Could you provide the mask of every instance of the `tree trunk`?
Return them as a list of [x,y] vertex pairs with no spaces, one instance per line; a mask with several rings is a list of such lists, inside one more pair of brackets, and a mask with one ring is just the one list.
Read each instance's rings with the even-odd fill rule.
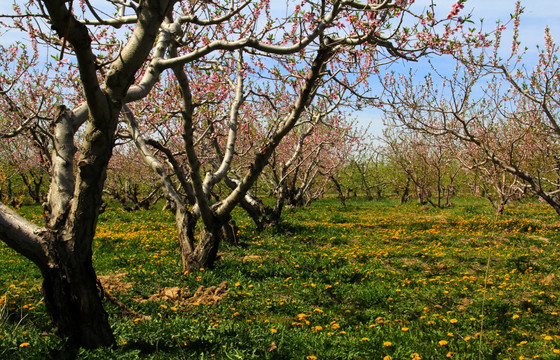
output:
[[111,346],[115,344],[113,333],[108,321],[108,315],[104,309],[101,300],[102,289],[92,265],[91,254],[81,263],[76,262],[77,257],[65,248],[65,244],[60,243],[59,249],[53,249],[55,254],[51,258],[52,263],[48,268],[42,269],[43,279],[43,290],[46,308],[55,328],[57,335],[68,338],[71,345],[89,348],[96,348],[100,346]]
[[199,239],[197,245],[192,252],[184,255],[185,260],[183,264],[185,271],[195,271],[201,268],[213,268],[215,262],[217,258],[217,254],[222,234],[222,225],[214,224],[212,228],[206,226],[199,236]]
[[195,247],[195,229],[198,218],[184,209],[176,212],[175,216],[183,271],[192,271],[201,268],[212,268],[217,258],[217,253],[220,241],[225,241],[234,245],[238,245],[238,228],[234,220],[230,218],[223,223],[216,222],[210,231],[207,226],[198,236],[198,241]]
[[238,232],[239,228],[234,220],[230,218],[229,220],[222,225],[221,235],[220,235],[222,240],[232,245],[239,245],[238,236]]
[[181,262],[183,271],[187,271],[190,270],[189,264],[190,260],[190,254],[192,254],[194,250],[194,233],[197,221],[197,220],[185,207],[178,208],[175,202],[168,202],[174,204],[176,208],[175,215],[176,224],[178,237],[179,249],[181,257]]
[[401,197],[401,204],[407,203],[409,198],[410,184],[410,178],[408,177],[407,176],[407,180],[403,190],[403,193]]
[[338,194],[342,206],[346,206],[346,199],[343,193],[341,186],[334,176],[330,174],[330,178],[333,183],[334,184]]

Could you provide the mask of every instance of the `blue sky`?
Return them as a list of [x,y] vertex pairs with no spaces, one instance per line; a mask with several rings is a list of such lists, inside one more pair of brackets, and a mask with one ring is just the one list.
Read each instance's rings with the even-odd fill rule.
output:
[[[544,27],[549,26],[554,39],[560,42],[560,0],[526,0],[521,4],[526,8],[521,20],[520,37],[522,45],[529,48],[524,61],[528,64],[532,64],[536,55],[536,45],[543,43]],[[467,0],[464,11],[472,13],[472,19],[478,27],[478,19],[484,18],[484,30],[489,31],[493,29],[497,20],[507,21],[515,7],[515,0]],[[354,114],[363,125],[371,122],[370,132],[377,135],[381,134],[382,124],[382,114],[379,110],[369,109]],[[437,14],[447,14],[455,0],[433,0],[436,4]],[[19,39],[19,34],[12,32],[7,33],[0,30],[0,43],[10,43]],[[407,63],[392,67],[394,71],[408,71],[409,67],[420,67],[426,69],[426,64],[423,60],[418,63]],[[0,13],[11,13],[13,0],[1,0],[0,5]],[[438,67],[453,67],[452,59],[440,58],[431,60],[438,63]],[[429,0],[416,0],[412,7],[416,9],[421,9],[426,7],[433,1]],[[286,1],[272,0],[271,5],[274,11],[282,11]],[[507,31],[501,44],[506,53],[512,43]],[[93,0],[92,3],[100,3],[100,0]],[[20,4],[25,1],[15,1]]]
[[[526,0],[521,2],[525,10],[521,17],[520,32],[520,39],[522,46],[528,48],[523,60],[530,68],[535,62],[538,44],[542,45],[544,32],[546,25],[550,28],[553,39],[560,43],[560,0]],[[483,26],[483,31],[491,31],[495,26],[499,18],[503,22],[508,21],[515,8],[516,0],[467,0],[464,11],[472,14],[472,19],[478,29],[480,19],[484,19]],[[367,109],[356,115],[361,124],[370,124],[369,131],[375,135],[381,135],[383,127],[382,122],[383,115],[381,111],[376,109]],[[425,69],[427,65],[425,58],[417,63],[408,63],[392,67],[392,70],[408,72],[409,68],[416,68]],[[438,58],[431,58],[431,62],[437,64],[438,71],[446,67],[453,70],[454,62],[445,56]],[[511,46],[511,24],[503,35],[501,47],[506,57]],[[438,11],[445,13],[455,1],[449,0],[433,0],[438,4],[437,7],[441,7]],[[416,0],[413,6],[422,8],[430,4],[431,0]]]

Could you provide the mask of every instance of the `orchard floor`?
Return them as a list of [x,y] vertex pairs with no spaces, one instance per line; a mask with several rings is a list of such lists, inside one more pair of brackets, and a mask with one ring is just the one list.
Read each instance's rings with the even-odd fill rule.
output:
[[[259,234],[242,212],[237,213],[241,246],[223,245],[216,268],[187,273],[181,273],[172,214],[158,210],[128,213],[117,207],[109,207],[100,219],[94,250],[95,267],[106,289],[136,315],[127,315],[113,302],[105,301],[118,344],[117,348],[70,353],[62,340],[53,335],[42,301],[40,274],[36,268],[4,245],[0,244],[0,359],[78,358],[83,359],[467,359],[560,359],[560,217],[542,203],[528,202],[507,207],[505,215],[497,216],[482,199],[457,199],[454,207],[443,210],[389,201],[375,202],[351,199],[345,208],[332,198],[314,203],[310,208],[286,210],[282,226]],[[20,211],[30,218],[40,219],[40,208],[26,207]]]

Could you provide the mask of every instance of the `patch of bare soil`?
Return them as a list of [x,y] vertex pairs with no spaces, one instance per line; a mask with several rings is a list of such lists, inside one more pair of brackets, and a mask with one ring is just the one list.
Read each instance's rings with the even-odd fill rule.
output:
[[223,282],[217,286],[206,287],[200,286],[191,298],[186,299],[186,303],[195,304],[193,303],[205,304],[209,305],[218,303],[222,299],[227,296],[227,282]]
[[265,259],[261,256],[255,255],[247,255],[242,258],[242,262],[244,263],[249,262],[263,262],[264,260]]
[[529,249],[531,252],[536,253],[543,253],[541,252],[545,251],[540,248],[536,246],[530,246]]
[[556,275],[553,273],[551,273],[543,279],[543,283],[546,285],[552,285],[554,282],[556,278]]
[[124,282],[123,279],[128,273],[119,273],[115,274],[108,275],[98,276],[98,280],[100,281],[103,288],[105,292],[110,294],[114,292],[126,292],[132,287],[131,283]]
[[[133,296],[132,300],[142,303],[150,301],[165,301],[174,303],[178,305],[184,306],[188,304],[199,304],[212,305],[216,304],[228,294],[226,281],[216,286],[212,286],[208,287],[200,286],[192,296],[188,288],[174,287],[167,287],[161,288],[155,293],[146,298],[142,296]],[[134,316],[143,320],[149,320],[150,316],[145,316],[135,312],[129,308],[115,297],[113,293],[126,293],[132,288],[133,284],[125,282],[123,279],[128,273],[118,273],[109,275],[97,276],[108,300],[120,307],[124,315],[129,315]]]
[[120,273],[108,275],[98,276],[98,280],[99,280],[102,286],[106,298],[111,302],[120,308],[124,316],[132,316],[138,319],[143,320],[151,320],[151,316],[146,316],[136,312],[128,307],[114,296],[113,292],[121,292],[126,293],[133,285],[122,280],[128,273]]
[[133,300],[143,303],[150,301],[164,301],[177,302],[184,298],[188,297],[188,288],[172,287],[165,287],[159,289],[157,293],[151,295],[147,298],[145,298],[138,296],[133,297]]
[[133,300],[143,303],[150,301],[165,301],[172,302],[178,305],[197,304],[213,305],[217,303],[227,295],[227,283],[223,281],[220,285],[207,287],[200,286],[192,296],[190,294],[187,288],[173,287],[168,287],[160,288],[157,293],[150,295],[147,299],[140,296],[133,297]]
[[459,312],[463,312],[468,308],[471,303],[471,300],[467,298],[463,298],[459,300],[457,305],[456,308]]
[[543,243],[548,244],[550,243],[550,239],[548,238],[537,235],[529,235],[528,237],[532,239],[542,241]]

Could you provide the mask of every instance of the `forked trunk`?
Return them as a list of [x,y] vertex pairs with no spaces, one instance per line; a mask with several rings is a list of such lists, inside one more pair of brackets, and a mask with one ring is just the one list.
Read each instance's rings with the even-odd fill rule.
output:
[[197,270],[201,268],[213,268],[214,264],[217,259],[217,255],[220,242],[224,241],[234,245],[238,245],[238,228],[234,220],[230,218],[229,220],[222,224],[216,223],[211,227],[205,226],[204,230],[198,235],[198,241],[194,247],[194,232],[196,224],[196,219],[190,214],[183,217],[181,228],[178,221],[178,233],[183,271],[190,271]]
[[260,232],[269,227],[276,227],[280,221],[285,199],[281,194],[277,196],[277,200],[275,206],[272,208],[266,205],[260,200],[252,198],[250,202],[244,199],[240,202],[240,206],[245,210],[252,219],[256,226],[258,231]]
[[217,254],[222,233],[222,226],[215,226],[211,228],[207,226],[205,226],[204,230],[200,233],[198,243],[192,252],[183,255],[184,257],[184,261],[183,266],[185,271],[194,271],[203,268],[213,268],[215,262],[217,258]]

